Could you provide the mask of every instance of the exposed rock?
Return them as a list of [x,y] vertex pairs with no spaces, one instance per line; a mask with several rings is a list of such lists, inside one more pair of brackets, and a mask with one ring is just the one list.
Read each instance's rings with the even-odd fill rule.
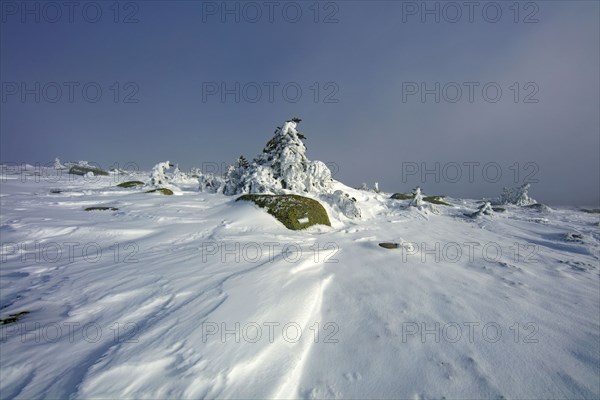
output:
[[235,201],[250,201],[264,209],[291,230],[301,230],[317,224],[332,226],[327,213],[321,204],[316,200],[297,195],[276,195],[248,194],[240,197]]

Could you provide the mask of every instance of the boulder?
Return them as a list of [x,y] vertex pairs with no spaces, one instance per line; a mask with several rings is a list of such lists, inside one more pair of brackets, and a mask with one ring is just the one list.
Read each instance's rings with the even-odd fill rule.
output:
[[96,167],[79,165],[73,165],[69,170],[69,174],[79,175],[83,176],[91,172],[95,175],[104,175],[106,176],[110,174],[108,172]]
[[317,224],[332,226],[327,213],[321,204],[316,200],[297,195],[276,195],[248,194],[240,197],[235,201],[251,201],[261,208],[263,208],[289,229],[294,230],[301,230]]

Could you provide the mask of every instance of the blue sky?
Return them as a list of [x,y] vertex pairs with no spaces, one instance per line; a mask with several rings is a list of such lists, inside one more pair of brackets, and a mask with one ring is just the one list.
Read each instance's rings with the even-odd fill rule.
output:
[[[420,184],[426,193],[480,198],[498,194],[504,185],[515,186],[527,179],[536,179],[530,195],[549,204],[596,205],[600,202],[599,3],[595,1],[483,2],[476,2],[471,16],[464,2],[316,1],[277,2],[119,1],[74,2],[71,10],[61,2],[1,1],[0,66],[2,89],[0,120],[0,158],[4,162],[48,163],[58,156],[63,160],[90,160],[105,167],[133,162],[145,169],[167,159],[185,168],[214,166],[235,160],[241,153],[250,159],[259,153],[278,125],[294,116],[301,117],[309,158],[331,163],[336,178],[352,186],[377,181],[385,191],[407,191]],[[422,89],[431,91],[422,98]]]

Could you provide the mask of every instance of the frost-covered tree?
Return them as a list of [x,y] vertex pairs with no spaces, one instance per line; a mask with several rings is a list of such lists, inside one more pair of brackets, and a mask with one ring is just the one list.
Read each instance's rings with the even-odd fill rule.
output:
[[508,204],[512,204],[513,200],[513,193],[512,189],[505,187],[504,187],[501,195],[498,201],[498,204],[502,204],[503,205]]
[[58,170],[66,169],[67,167],[64,166],[61,162],[59,158],[57,157],[54,162],[54,167],[57,171]]
[[493,209],[490,202],[484,202],[475,213],[469,215],[473,218],[476,218],[483,215],[493,215]]
[[155,165],[152,170],[148,184],[152,186],[157,187],[168,184],[169,179],[166,175],[165,171],[169,169],[171,165],[169,161],[161,162]]
[[352,219],[361,217],[361,211],[356,204],[356,199],[351,197],[346,193],[345,193],[340,190],[336,190],[331,196],[328,196],[329,203],[330,203],[336,208],[344,215],[348,218]]
[[223,186],[224,188],[225,182],[222,177],[211,174],[201,174],[198,179],[199,181],[199,191],[204,192],[215,193],[223,191]]
[[376,182],[374,184],[373,191],[376,193],[380,193],[379,184],[380,183]]
[[250,167],[250,164],[242,154],[236,162],[235,165],[228,166],[227,172],[226,172],[222,186],[222,190],[223,194],[228,195],[234,195],[243,192],[244,182],[246,178],[247,172]]
[[416,207],[422,207],[424,203],[423,197],[424,197],[421,192],[421,189],[418,185],[413,192],[414,196],[413,200],[411,201],[410,205]]
[[274,136],[266,145],[262,153],[255,158],[252,163],[245,162],[245,158],[239,160],[233,168],[228,171],[224,179],[223,193],[229,195],[245,193],[282,193],[287,190],[298,193],[306,192],[315,193],[323,193],[330,192],[333,180],[329,168],[323,163],[319,161],[310,161],[306,156],[306,148],[302,140],[306,137],[298,132],[297,125],[300,119],[295,119],[286,122],[275,130]]
[[494,204],[503,205],[509,204],[513,204],[519,206],[526,206],[534,204],[537,204],[537,201],[531,198],[528,192],[530,187],[530,183],[526,183],[515,189],[511,189],[504,187],[502,193],[498,199],[494,201]]
[[360,190],[366,191],[370,190],[368,186],[365,182],[363,182],[360,187],[356,188]]
[[513,200],[513,204],[520,206],[525,206],[537,203],[536,201],[529,196],[528,192],[530,187],[530,183],[525,183],[517,189],[516,193]]
[[172,177],[170,180],[171,183],[180,184],[193,183],[194,179],[191,177],[189,173],[184,172],[179,169],[178,164],[177,164],[173,172]]

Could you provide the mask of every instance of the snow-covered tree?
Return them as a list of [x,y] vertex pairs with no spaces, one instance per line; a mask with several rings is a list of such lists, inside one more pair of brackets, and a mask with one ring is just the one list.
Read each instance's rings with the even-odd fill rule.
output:
[[512,189],[505,187],[504,187],[501,195],[499,201],[498,199],[498,204],[502,204],[503,205],[508,204],[512,204],[513,200],[513,193]]
[[418,185],[413,192],[414,196],[413,200],[411,201],[410,205],[416,207],[422,207],[424,203],[423,197],[424,197],[421,192],[421,189]]
[[520,206],[525,206],[537,203],[536,201],[529,196],[528,191],[530,187],[530,183],[526,183],[524,184],[518,188],[513,200],[513,204]]
[[528,193],[530,187],[530,183],[526,183],[515,189],[511,189],[504,187],[502,193],[498,199],[494,201],[494,204],[503,205],[509,204],[513,204],[519,206],[525,206],[535,204],[538,202],[531,198]]
[[54,162],[54,167],[57,171],[58,170],[66,169],[67,167],[64,166],[61,162],[59,158],[57,157]]
[[336,208],[344,215],[348,218],[352,219],[361,217],[361,210],[357,207],[356,203],[356,199],[352,198],[346,193],[345,193],[340,190],[336,190],[331,196],[328,196],[331,204]]
[[199,190],[202,192],[214,193],[221,192],[225,184],[225,182],[222,177],[211,174],[201,174],[198,179],[199,181]]
[[234,195],[243,191],[244,181],[248,170],[250,166],[250,164],[243,155],[238,158],[235,164],[229,166],[226,173],[224,177],[224,181],[222,186],[222,190],[223,194],[228,195]]
[[155,165],[153,168],[150,176],[150,180],[148,184],[155,187],[159,187],[168,183],[169,180],[165,173],[171,166],[170,161],[162,162]]
[[180,184],[186,184],[192,183],[194,182],[194,178],[192,178],[190,174],[182,171],[179,169],[178,165],[176,165],[172,175],[172,178],[170,180],[171,183]]
[[374,184],[373,191],[376,193],[380,193],[379,184],[380,183],[376,182]]
[[286,122],[275,130],[274,136],[267,144],[261,153],[250,163],[242,156],[235,165],[229,168],[223,179],[222,185],[215,191],[221,191],[227,195],[232,195],[244,193],[284,193],[285,191],[315,193],[326,193],[331,191],[333,180],[329,168],[322,162],[308,160],[306,156],[306,148],[302,141],[306,137],[298,132],[297,125],[300,120],[296,118]]
[[490,202],[484,202],[479,208],[476,212],[470,215],[473,219],[474,218],[484,215],[493,215],[493,209]]

